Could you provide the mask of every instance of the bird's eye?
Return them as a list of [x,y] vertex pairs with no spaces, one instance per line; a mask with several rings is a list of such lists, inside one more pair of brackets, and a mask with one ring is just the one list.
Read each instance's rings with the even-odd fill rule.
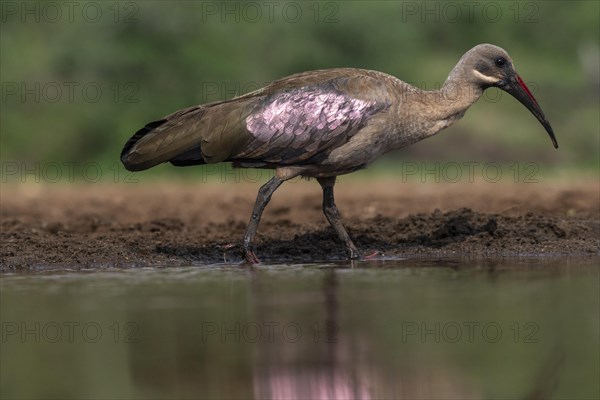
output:
[[496,66],[500,68],[504,66],[506,64],[507,60],[503,57],[499,57],[494,60]]

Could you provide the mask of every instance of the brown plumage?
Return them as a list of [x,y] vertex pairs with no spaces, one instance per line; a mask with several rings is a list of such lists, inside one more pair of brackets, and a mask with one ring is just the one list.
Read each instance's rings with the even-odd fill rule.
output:
[[164,162],[182,166],[230,161],[236,167],[275,168],[275,176],[261,188],[244,239],[244,255],[248,262],[259,262],[252,249],[252,243],[262,213],[272,194],[284,181],[300,175],[317,178],[323,189],[323,212],[345,245],[351,258],[359,258],[359,253],[342,224],[332,195],[336,176],[364,168],[384,153],[406,146],[435,134],[463,116],[469,106],[477,100],[486,88],[493,86],[506,90],[528,108],[544,126],[556,147],[558,147],[551,127],[536,101],[514,69],[509,55],[497,46],[481,44],[468,51],[459,61],[440,90],[426,92],[384,73],[360,69],[341,68],[300,73],[278,80],[259,90],[228,100],[200,105],[181,110],[146,125],[125,144],[120,158],[127,169],[133,171],[143,170]]

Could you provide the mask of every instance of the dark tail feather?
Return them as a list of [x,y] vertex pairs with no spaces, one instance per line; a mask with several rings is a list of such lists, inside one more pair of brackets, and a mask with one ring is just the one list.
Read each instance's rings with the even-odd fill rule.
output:
[[201,148],[202,147],[198,146],[193,148],[182,154],[168,161],[173,165],[176,166],[188,166],[206,164],[204,160],[202,159],[201,154]]
[[139,165],[134,164],[129,162],[128,156],[130,151],[135,144],[144,136],[167,121],[165,118],[161,120],[155,121],[149,123],[145,126],[136,132],[125,144],[121,153],[120,158],[122,162],[127,169],[131,171],[142,170],[146,168],[139,168]]
[[[177,162],[180,158],[187,165],[203,163],[199,147],[202,119],[205,109],[202,107],[197,106],[178,111],[160,120],[151,122],[135,133],[126,143],[121,153],[120,158],[125,168],[131,171],[145,170],[161,163],[173,160]],[[194,156],[199,159],[194,160]]]

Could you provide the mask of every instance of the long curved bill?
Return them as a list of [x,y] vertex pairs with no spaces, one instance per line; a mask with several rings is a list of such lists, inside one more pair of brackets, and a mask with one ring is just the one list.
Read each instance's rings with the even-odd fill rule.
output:
[[552,128],[549,122],[545,116],[538,103],[528,88],[519,75],[515,73],[515,75],[501,88],[513,96],[529,110],[538,120],[543,126],[547,132],[555,148],[558,148],[558,144]]

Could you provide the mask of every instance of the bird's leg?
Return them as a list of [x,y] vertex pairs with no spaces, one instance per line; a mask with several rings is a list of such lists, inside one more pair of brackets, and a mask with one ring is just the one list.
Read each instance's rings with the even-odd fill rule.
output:
[[248,224],[243,243],[244,250],[244,254],[246,261],[252,264],[257,264],[259,261],[252,248],[252,243],[254,239],[262,214],[272,195],[275,191],[285,180],[275,176],[260,188],[257,197],[250,220]]
[[335,205],[333,188],[335,183],[335,177],[331,178],[319,178],[317,179],[321,186],[323,191],[323,212],[329,222],[336,232],[338,236],[343,242],[351,259],[356,259],[360,258],[360,254],[357,248],[352,241],[348,233],[342,223],[339,211]]

